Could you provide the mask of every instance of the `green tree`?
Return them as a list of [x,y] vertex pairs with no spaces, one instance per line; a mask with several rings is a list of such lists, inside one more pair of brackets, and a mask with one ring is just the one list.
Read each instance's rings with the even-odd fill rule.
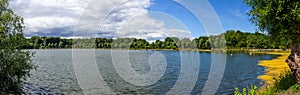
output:
[[160,49],[162,44],[162,42],[158,40],[156,40],[155,43],[155,49]]
[[185,38],[181,40],[181,46],[180,44],[181,48],[191,48],[190,45],[191,42],[189,38]]
[[[299,63],[300,45],[300,1],[298,0],[245,0],[245,3],[248,5],[252,8],[248,13],[251,18],[250,20],[263,31],[265,31],[273,37],[273,38],[284,37],[290,41],[291,41],[291,54],[286,61],[289,64],[290,68],[294,74],[299,84],[300,82],[300,67]],[[282,47],[280,48],[284,48],[286,47]]]
[[26,78],[29,74],[30,70],[34,69],[35,66],[33,64],[31,58],[33,55],[33,53],[29,51],[23,50],[20,49],[26,44],[28,44],[28,42],[24,36],[22,31],[23,29],[23,19],[15,14],[12,10],[8,8],[9,3],[8,0],[0,0],[0,10],[1,8],[0,15],[0,90],[5,91],[9,91],[20,92],[22,84],[21,86],[22,79]]
[[58,45],[58,48],[63,48],[64,47],[63,44],[64,44],[61,40]]

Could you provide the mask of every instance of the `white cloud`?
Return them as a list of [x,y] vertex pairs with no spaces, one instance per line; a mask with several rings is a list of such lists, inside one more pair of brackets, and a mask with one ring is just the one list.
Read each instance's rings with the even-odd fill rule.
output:
[[[26,36],[39,35],[44,36],[48,35],[53,36],[55,35],[60,36],[68,36],[63,34],[65,34],[65,32],[70,32],[72,28],[77,21],[80,15],[90,0],[37,0],[11,0],[10,2],[10,6],[16,13],[24,18],[25,27],[26,27],[24,31]],[[69,35],[73,33],[67,33]]]
[[[230,10],[230,13],[234,16],[238,18],[245,18],[243,14],[244,14],[240,9],[236,9],[234,10]],[[246,12],[245,11],[245,13],[246,13]]]
[[[97,37],[135,37],[144,38],[150,40],[157,39],[161,39],[167,36],[186,37],[190,37],[190,32],[184,30],[164,29],[164,22],[150,18],[147,14],[148,12],[147,8],[151,6],[151,0],[109,0],[105,1],[89,0],[27,0],[10,0],[10,6],[16,13],[24,18],[26,28],[24,32],[26,36],[31,36],[35,35],[42,36],[56,36],[71,37],[78,36],[78,37],[91,36],[92,37],[96,35],[95,32],[97,32]],[[103,21],[98,18],[103,18],[106,17],[99,31],[99,24]],[[73,34],[75,28],[79,31],[77,34]],[[113,6],[117,6],[113,9],[109,9]],[[124,1],[124,4],[119,2]]]
[[189,31],[184,30],[166,29],[164,26],[165,23],[161,21],[150,18],[149,17],[145,12],[144,14],[140,14],[129,20],[121,26],[118,29],[116,33],[116,37],[128,37],[141,38],[146,39],[150,41],[157,40],[157,39],[161,40],[167,37],[173,37],[186,38],[190,38],[191,36]]

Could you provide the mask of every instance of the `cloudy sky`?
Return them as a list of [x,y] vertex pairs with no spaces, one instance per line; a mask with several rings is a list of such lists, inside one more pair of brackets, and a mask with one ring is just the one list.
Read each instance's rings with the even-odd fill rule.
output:
[[[99,0],[34,0],[10,0],[10,6],[16,13],[24,18],[25,24],[25,28],[24,32],[26,37],[35,36],[49,36],[72,37],[105,37],[109,38],[124,37],[130,37],[143,38],[149,40],[163,39],[168,36],[183,38],[192,38],[200,36],[207,35],[201,24],[193,14],[189,10],[172,0]],[[224,31],[230,29],[238,29],[244,31],[252,32],[255,31],[255,27],[248,21],[249,17],[244,14],[250,9],[242,2],[244,0],[209,0],[210,3],[215,12],[218,16],[222,25]],[[203,15],[207,15],[204,12]]]

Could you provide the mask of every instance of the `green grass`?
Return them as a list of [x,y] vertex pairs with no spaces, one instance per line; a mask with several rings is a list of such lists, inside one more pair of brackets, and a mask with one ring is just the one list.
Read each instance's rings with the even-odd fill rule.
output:
[[258,90],[257,86],[251,85],[253,86],[248,86],[247,88],[243,88],[241,93],[238,88],[235,88],[234,95],[277,95],[279,93],[285,93],[285,91],[290,90],[292,90],[296,92],[300,92],[300,84],[297,84],[296,80],[295,82],[295,78],[292,72],[289,71],[282,75],[279,76],[281,77],[275,79],[275,84],[271,86],[266,86],[268,87],[263,88],[260,90]]

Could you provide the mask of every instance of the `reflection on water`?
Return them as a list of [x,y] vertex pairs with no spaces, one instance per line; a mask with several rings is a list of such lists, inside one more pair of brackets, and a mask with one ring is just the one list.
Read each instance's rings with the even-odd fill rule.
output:
[[[151,51],[153,50],[142,51],[140,50],[130,51],[129,58],[131,66],[137,73],[141,74],[145,74],[151,70],[151,67],[149,65],[149,58],[154,52],[158,52],[164,55],[167,63],[166,69],[162,77],[155,83],[151,85],[145,86],[139,86],[128,83],[128,82],[120,77],[116,72],[112,63],[111,52],[110,50],[96,50],[95,54],[96,61],[100,72],[104,80],[114,93],[119,94],[164,94],[172,88],[176,82],[183,83],[187,85],[192,84],[190,79],[188,78],[185,80],[178,81],[178,77],[180,73],[181,64],[189,64],[187,63],[181,63],[180,52],[176,51]],[[33,71],[31,77],[25,82],[24,87],[24,92],[27,93],[40,94],[38,93],[55,94],[63,94],[82,95],[83,91],[78,84],[74,70],[72,62],[72,50],[32,50],[36,52],[34,60],[38,66],[37,70]],[[264,67],[258,66],[257,64],[259,60],[265,60],[272,59],[276,55],[250,55],[242,53],[227,55],[227,62],[225,72],[221,83],[216,93],[217,94],[232,94],[236,86],[240,88],[248,86],[247,84],[261,85],[262,81],[256,78],[259,75],[264,74]],[[192,90],[191,94],[200,94],[204,86],[210,71],[211,53],[197,53],[200,57],[200,68],[195,68],[191,69],[187,75],[198,77],[195,87]],[[181,90],[188,90],[188,88],[183,87],[175,90],[185,92]],[[196,53],[194,52],[185,52],[188,53]]]

